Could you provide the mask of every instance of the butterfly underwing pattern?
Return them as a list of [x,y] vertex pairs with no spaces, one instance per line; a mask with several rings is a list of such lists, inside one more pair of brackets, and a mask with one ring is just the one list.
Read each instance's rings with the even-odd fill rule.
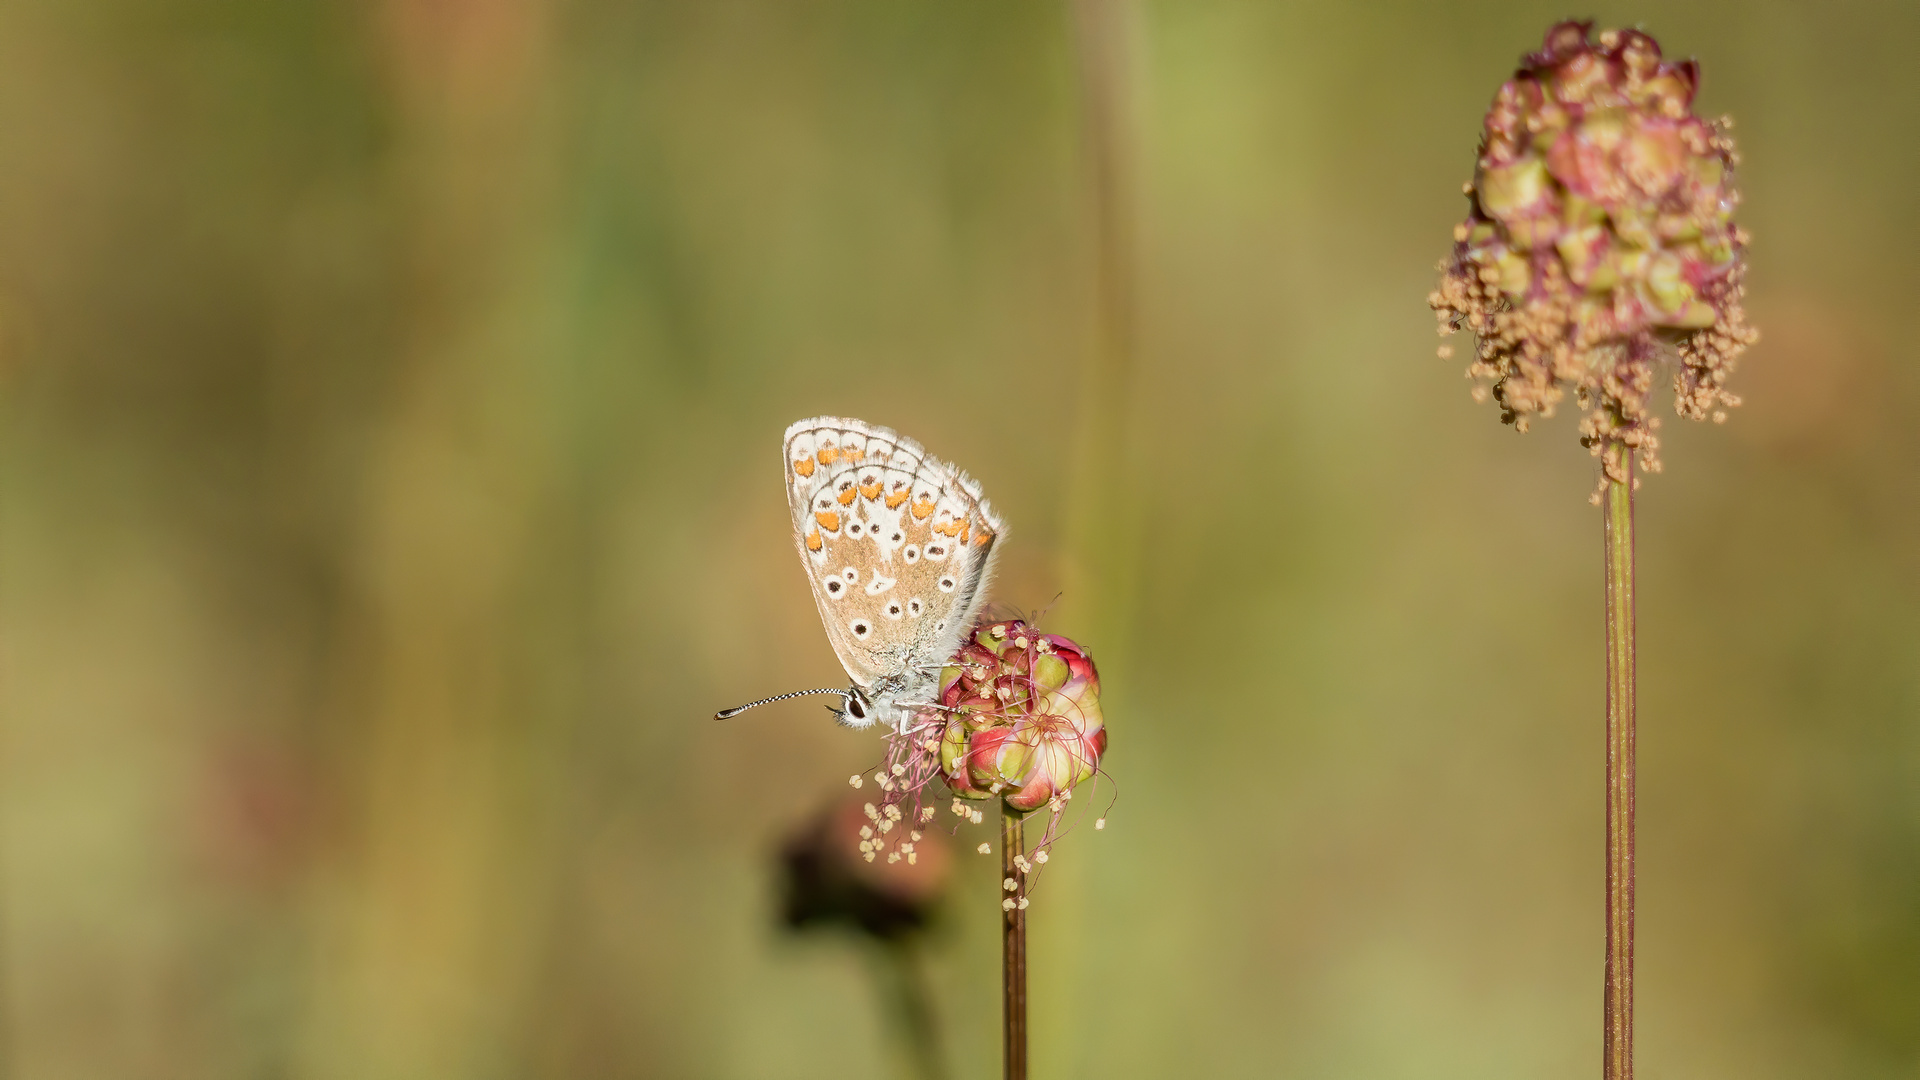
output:
[[783,459],[795,545],[829,639],[852,682],[835,714],[843,724],[864,729],[879,720],[901,729],[914,708],[934,700],[941,665],[954,653],[984,600],[995,548],[1006,527],[984,498],[979,484],[953,466],[927,454],[918,443],[887,429],[847,418],[817,417],[793,423],[784,434]]

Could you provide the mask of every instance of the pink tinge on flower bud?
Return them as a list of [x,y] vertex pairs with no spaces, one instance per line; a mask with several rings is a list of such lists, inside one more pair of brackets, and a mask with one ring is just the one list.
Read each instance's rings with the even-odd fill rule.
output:
[[1571,391],[1584,412],[1582,438],[1612,479],[1624,479],[1629,454],[1656,472],[1658,441],[1648,403],[1659,365],[1672,364],[1678,413],[1699,420],[1739,401],[1723,387],[1738,354],[1756,338],[1742,311],[1745,232],[1733,223],[1735,154],[1727,121],[1707,122],[1691,112],[1700,73],[1694,63],[1666,61],[1655,39],[1637,30],[1594,32],[1590,22],[1568,21],[1548,29],[1540,50],[1523,58],[1519,71],[1498,90],[1486,115],[1468,216],[1454,231],[1455,245],[1438,289],[1429,297],[1444,335],[1465,328],[1477,337],[1476,357],[1468,370],[1479,398],[1491,397],[1502,406],[1502,420],[1525,430],[1533,416],[1550,417]]
[[941,704],[950,711],[940,748],[941,770],[950,788],[965,798],[1001,797],[1014,810],[1032,811],[1065,794],[1096,773],[1107,742],[1099,701],[1099,676],[1088,653],[1068,638],[1040,632],[1019,619],[983,623],[942,674]]

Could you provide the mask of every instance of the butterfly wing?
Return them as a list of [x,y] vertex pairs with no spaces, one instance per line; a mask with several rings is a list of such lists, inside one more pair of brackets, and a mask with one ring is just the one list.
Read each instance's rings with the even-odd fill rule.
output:
[[856,685],[865,688],[890,678],[897,682],[941,664],[952,654],[984,599],[995,544],[1006,528],[983,497],[979,484],[954,467],[927,454],[920,445],[889,430],[848,418],[820,417],[796,422],[784,438],[784,464],[796,546],[831,644]]

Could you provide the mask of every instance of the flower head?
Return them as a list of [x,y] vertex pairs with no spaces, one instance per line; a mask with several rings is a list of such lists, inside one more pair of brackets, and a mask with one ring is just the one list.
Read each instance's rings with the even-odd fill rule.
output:
[[877,860],[867,857],[879,841],[877,821],[889,819],[855,796],[824,809],[787,839],[780,852],[783,884],[783,920],[795,930],[836,923],[847,924],[875,937],[889,939],[915,932],[930,921],[951,875],[951,853],[944,837],[911,832],[900,845],[907,850],[902,857]]
[[1734,152],[1729,121],[1702,121],[1690,109],[1699,76],[1694,62],[1666,62],[1655,39],[1635,30],[1592,32],[1591,22],[1563,22],[1548,30],[1541,51],[1525,56],[1516,75],[1501,87],[1486,117],[1467,218],[1454,229],[1455,244],[1438,289],[1428,298],[1446,335],[1464,325],[1477,336],[1477,355],[1468,369],[1478,400],[1490,395],[1503,407],[1502,420],[1525,430],[1531,416],[1551,416],[1570,388],[1584,411],[1582,438],[1614,481],[1627,478],[1629,454],[1658,472],[1657,439],[1648,401],[1660,360],[1675,360],[1676,410],[1685,417],[1722,419],[1739,400],[1723,388],[1736,356],[1758,336],[1747,326],[1741,303],[1746,233],[1731,220],[1739,199],[1733,185]]
[[1099,700],[1099,676],[1086,650],[1063,636],[1042,633],[1020,619],[983,622],[941,675],[941,704],[949,713],[940,746],[940,767],[949,788],[967,798],[1001,797],[1012,810],[1027,812],[1049,805],[1057,811],[1076,785],[1096,774],[1107,742]]

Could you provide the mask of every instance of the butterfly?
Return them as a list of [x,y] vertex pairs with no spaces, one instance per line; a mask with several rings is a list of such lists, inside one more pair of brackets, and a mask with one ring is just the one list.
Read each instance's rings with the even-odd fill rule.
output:
[[888,429],[845,418],[816,417],[791,424],[783,439],[783,464],[795,545],[829,640],[853,684],[848,689],[802,690],[716,713],[721,720],[762,704],[813,694],[837,694],[843,701],[830,711],[846,726],[866,729],[881,720],[902,731],[917,707],[933,703],[942,666],[955,652],[983,602],[997,542],[1006,528],[987,502],[978,483],[953,466],[927,454],[919,444]]

